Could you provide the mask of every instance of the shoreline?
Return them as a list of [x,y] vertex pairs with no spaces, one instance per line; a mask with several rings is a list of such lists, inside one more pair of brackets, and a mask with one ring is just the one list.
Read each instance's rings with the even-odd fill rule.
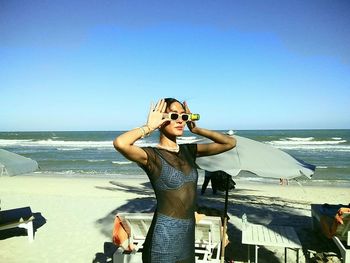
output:
[[[46,171],[44,172],[35,172],[22,175],[15,175],[18,176],[27,177],[50,178],[70,178],[93,179],[118,180],[148,180],[147,174],[112,174],[108,173],[104,174],[100,173],[76,173],[54,172]],[[298,185],[302,187],[306,186],[325,187],[350,187],[350,180],[332,180],[308,179],[304,176],[299,179],[288,179],[289,185]],[[239,182],[246,183],[269,184],[273,185],[275,184],[279,184],[279,178],[267,178],[255,176],[253,177],[246,176],[242,176],[232,176],[232,180]],[[204,180],[204,170],[198,169],[199,177],[199,184]]]
[[[144,212],[151,211],[155,205],[154,195],[147,177],[143,179],[132,178],[128,179],[90,178],[63,178],[53,173],[51,177],[25,176],[0,176],[0,189],[1,209],[6,210],[21,207],[30,206],[35,217],[41,221],[37,223],[34,241],[29,244],[27,236],[23,235],[0,239],[0,262],[14,263],[19,262],[93,262],[94,258],[106,255],[106,247],[111,244],[111,239],[114,217],[118,212]],[[305,186],[301,187],[297,184],[292,183],[286,186],[280,186],[277,179],[275,184],[268,184],[238,180],[234,178],[237,184],[235,190],[229,192],[229,202],[228,211],[229,217],[228,232],[230,243],[227,254],[231,255],[236,263],[246,261],[246,246],[241,245],[241,218],[243,213],[247,214],[250,222],[262,224],[282,224],[294,227],[305,250],[299,261],[305,263],[306,250],[337,253],[336,249],[331,244],[325,247],[319,236],[311,230],[311,216],[310,205],[314,203],[348,204],[350,200],[350,193],[347,187]],[[204,196],[198,195],[198,205],[212,208],[222,212],[224,205],[224,194],[211,195],[210,184]],[[259,262],[283,262],[284,249],[266,248],[261,248],[259,255]],[[291,253],[290,260],[295,260],[295,255]],[[201,179],[197,187],[200,194]],[[21,255],[25,255],[25,260],[19,256],[19,250]]]

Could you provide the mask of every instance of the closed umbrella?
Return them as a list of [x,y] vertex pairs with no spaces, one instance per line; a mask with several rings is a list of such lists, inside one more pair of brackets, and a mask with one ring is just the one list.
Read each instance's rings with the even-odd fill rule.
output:
[[[197,158],[196,164],[202,169],[209,171],[223,171],[233,176],[237,176],[242,171],[249,172],[261,177],[278,178],[284,178],[289,179],[301,176],[305,176],[311,178],[314,173],[316,166],[307,163],[292,156],[281,150],[269,145],[246,138],[239,136],[234,136],[237,141],[236,147],[226,152],[217,155],[201,157]],[[224,215],[224,233],[226,232],[227,218],[228,190],[228,182],[229,178],[227,176]],[[221,263],[224,259],[224,244],[222,244]],[[206,139],[201,142],[210,142]]]
[[15,175],[33,172],[34,171],[38,169],[38,164],[36,161],[14,153],[1,149],[0,150],[0,175]]

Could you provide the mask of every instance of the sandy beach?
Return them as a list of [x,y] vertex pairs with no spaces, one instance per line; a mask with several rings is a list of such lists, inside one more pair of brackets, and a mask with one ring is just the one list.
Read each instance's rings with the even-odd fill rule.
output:
[[[10,263],[15,262],[111,262],[108,254],[111,250],[111,236],[114,217],[117,212],[148,212],[154,208],[155,202],[152,189],[147,179],[114,180],[102,178],[60,178],[54,175],[48,177],[26,176],[0,177],[0,188],[1,210],[30,206],[35,218],[34,227],[36,228],[34,241],[29,244],[27,236],[23,235],[10,237],[0,237],[0,262]],[[273,184],[235,180],[237,184],[235,190],[230,192],[228,209],[230,218],[228,228],[230,243],[225,252],[237,262],[243,262],[247,260],[247,247],[241,244],[241,217],[245,212],[248,216],[248,220],[254,223],[285,225],[294,227],[303,246],[303,252],[300,257],[300,262],[306,262],[307,258],[314,257],[313,253],[324,253],[332,256],[336,263],[338,250],[331,242],[327,242],[319,233],[312,231],[310,205],[318,203],[341,204],[348,204],[350,200],[350,192],[346,186],[327,186],[307,185],[301,186],[293,182],[286,186],[280,186],[277,181]],[[211,189],[207,189],[206,195],[198,196],[198,203],[200,207],[206,207],[215,208],[222,211],[224,206],[224,194],[212,195]],[[259,262],[284,262],[284,250],[268,247],[260,247],[259,252]],[[289,253],[290,260],[295,260],[295,253]],[[202,186],[199,180],[198,189]]]

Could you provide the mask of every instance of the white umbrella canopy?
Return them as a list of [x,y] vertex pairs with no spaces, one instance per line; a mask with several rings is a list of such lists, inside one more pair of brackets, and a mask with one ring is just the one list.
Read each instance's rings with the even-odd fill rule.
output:
[[38,163],[35,161],[29,158],[1,149],[0,150],[0,175],[15,175],[33,172],[34,171],[38,169]]
[[[310,179],[314,173],[316,167],[301,160],[295,158],[283,151],[272,146],[236,135],[234,136],[237,141],[236,147],[226,152],[217,155],[201,157],[197,158],[196,164],[202,169],[209,171],[224,171],[233,176],[237,176],[242,171],[247,171],[262,177],[290,179],[304,175]],[[203,143],[210,141],[208,140],[203,140]]]

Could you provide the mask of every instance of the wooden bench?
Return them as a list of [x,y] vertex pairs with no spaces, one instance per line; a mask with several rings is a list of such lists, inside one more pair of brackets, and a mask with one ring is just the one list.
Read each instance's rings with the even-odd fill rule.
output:
[[248,244],[248,263],[250,263],[250,245],[255,245],[255,263],[259,262],[258,261],[258,246],[262,246],[281,247],[285,248],[285,263],[287,260],[287,248],[291,249],[296,250],[296,262],[299,262],[299,251],[302,247],[299,239],[293,227],[286,226],[282,226],[272,225],[266,226],[262,225],[252,224],[247,221],[247,216],[244,214],[242,218],[242,244]]
[[25,228],[27,231],[28,237],[30,242],[34,241],[34,236],[33,223],[34,217],[30,208],[31,207],[21,207],[23,208],[19,208],[8,210],[4,210],[0,211],[0,231],[3,230],[19,227],[21,228]]

